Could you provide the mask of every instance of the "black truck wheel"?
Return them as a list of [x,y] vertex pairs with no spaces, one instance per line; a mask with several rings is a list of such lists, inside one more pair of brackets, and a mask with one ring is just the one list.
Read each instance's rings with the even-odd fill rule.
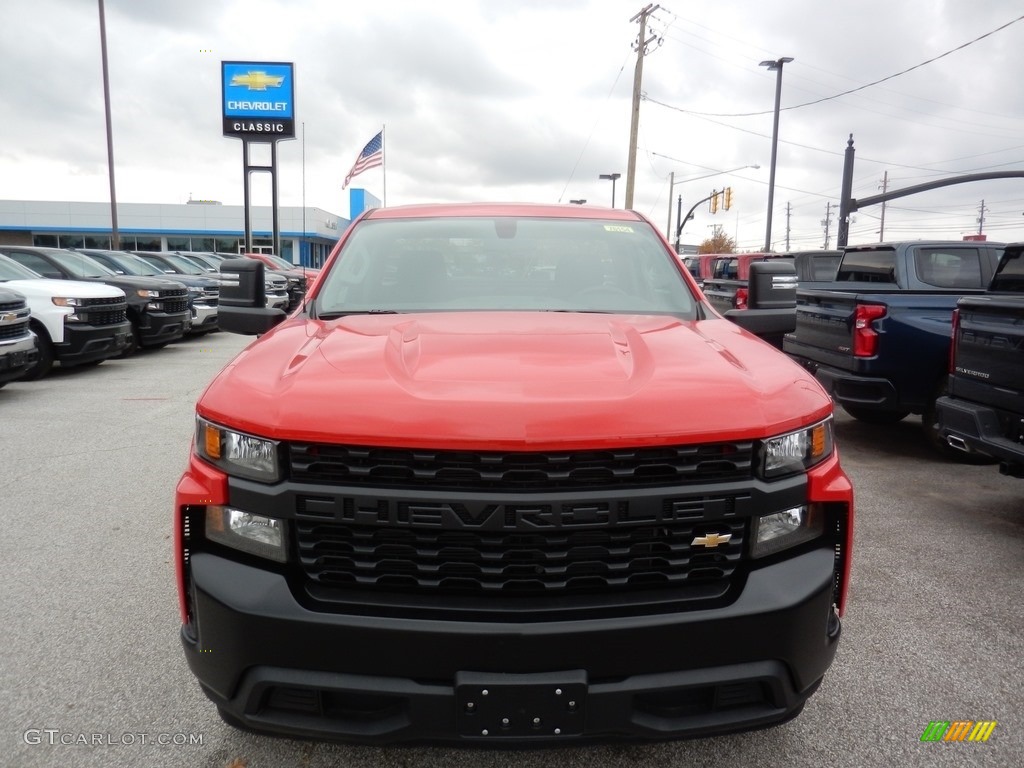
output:
[[36,361],[25,373],[21,378],[25,381],[34,381],[45,377],[52,369],[55,358],[53,346],[48,333],[42,325],[33,322],[31,327],[37,338],[36,342],[38,354]]
[[117,355],[118,358],[126,358],[136,353],[140,348],[140,336],[137,321],[131,319],[131,325],[128,344],[122,352]]

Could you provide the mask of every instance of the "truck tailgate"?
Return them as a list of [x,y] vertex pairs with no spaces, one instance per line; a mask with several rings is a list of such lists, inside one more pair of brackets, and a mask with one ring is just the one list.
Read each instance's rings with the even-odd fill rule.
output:
[[987,402],[1012,410],[1018,410],[1021,393],[1024,388],[1024,323],[1020,320],[1024,313],[1024,296],[988,296],[966,297],[960,300],[953,388],[959,396],[972,399],[970,391],[979,387],[990,389],[983,399]]

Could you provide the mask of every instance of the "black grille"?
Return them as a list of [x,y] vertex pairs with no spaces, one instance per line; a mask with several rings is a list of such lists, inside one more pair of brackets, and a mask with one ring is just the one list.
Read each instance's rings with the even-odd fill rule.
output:
[[91,310],[85,315],[88,323],[99,326],[112,325],[122,323],[127,319],[126,310],[123,308],[118,310],[102,311]]
[[24,309],[26,305],[24,301],[17,300],[6,302],[0,301],[0,312],[4,312],[19,311]]
[[123,306],[127,303],[123,297],[107,297],[103,298],[86,298],[81,300],[80,307],[86,308],[115,305],[121,305]]
[[188,311],[188,302],[187,298],[176,298],[167,299],[163,300],[165,313],[178,313]]
[[0,325],[0,340],[5,340],[18,338],[22,338],[28,334],[28,319],[27,317],[22,321],[9,324],[4,324]]
[[[547,595],[596,590],[650,588],[695,585],[722,584],[730,579],[742,555],[744,526],[743,521],[684,523],[547,532],[441,530],[345,524],[296,520],[298,554],[307,577],[326,586],[387,589],[397,591],[487,594]],[[712,548],[691,544],[696,537],[732,534],[729,540]]]
[[752,442],[605,450],[538,453],[414,450],[310,444],[290,444],[289,450],[292,479],[319,483],[388,488],[507,490],[515,491],[669,486],[712,481],[744,480],[752,477],[754,448]]

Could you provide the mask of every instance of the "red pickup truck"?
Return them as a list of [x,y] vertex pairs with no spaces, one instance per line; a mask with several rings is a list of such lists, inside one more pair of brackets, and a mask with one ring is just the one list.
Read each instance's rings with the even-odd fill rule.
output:
[[229,724],[261,732],[369,743],[445,741],[477,746],[554,745],[597,739],[668,739],[766,727],[796,716],[819,686],[837,651],[849,585],[854,510],[852,489],[832,438],[832,401],[812,376],[747,330],[792,321],[786,312],[758,308],[762,266],[770,283],[782,265],[754,265],[750,307],[731,323],[713,311],[654,224],[637,212],[568,206],[476,204],[379,208],[363,213],[345,232],[302,307],[290,315],[265,308],[261,262],[234,259],[222,264],[221,328],[259,337],[218,375],[198,400],[191,459],[175,493],[175,551],[184,653],[203,690]]

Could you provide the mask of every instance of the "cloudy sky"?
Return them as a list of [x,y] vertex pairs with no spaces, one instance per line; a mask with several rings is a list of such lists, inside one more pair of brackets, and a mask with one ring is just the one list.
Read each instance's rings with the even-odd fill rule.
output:
[[[619,172],[615,204],[624,205],[637,24],[631,22],[644,0],[462,0],[361,3],[318,0],[105,0],[117,197],[120,202],[183,203],[191,197],[242,204],[241,142],[220,135],[221,60],[295,62],[297,140],[278,144],[280,202],[348,215],[348,192],[340,187],[360,148],[386,126],[386,201],[388,206],[431,201],[518,201],[611,203],[612,188],[599,174]],[[776,249],[822,247],[830,204],[829,244],[835,244],[844,150],[852,133],[856,150],[853,197],[879,194],[885,177],[891,190],[966,173],[1024,170],[1024,19],[1020,0],[860,0],[854,4],[815,0],[670,2],[653,13],[644,63],[634,206],[664,230],[681,194],[684,210],[716,188],[732,187],[733,208],[713,215],[702,205],[684,231],[683,242],[698,243],[719,227],[745,251],[764,245],[776,76],[758,62],[792,56],[783,73],[772,243]],[[98,9],[97,0],[3,0],[0,4],[0,200],[109,201]],[[982,231],[993,241],[1024,240],[1024,179],[1002,179],[953,186],[892,201],[885,207],[885,239],[955,237]],[[850,243],[878,241],[883,209],[877,206],[859,211],[850,228]],[[384,197],[385,174],[378,167],[357,177],[352,184]],[[269,178],[254,175],[254,203],[270,203]]]

